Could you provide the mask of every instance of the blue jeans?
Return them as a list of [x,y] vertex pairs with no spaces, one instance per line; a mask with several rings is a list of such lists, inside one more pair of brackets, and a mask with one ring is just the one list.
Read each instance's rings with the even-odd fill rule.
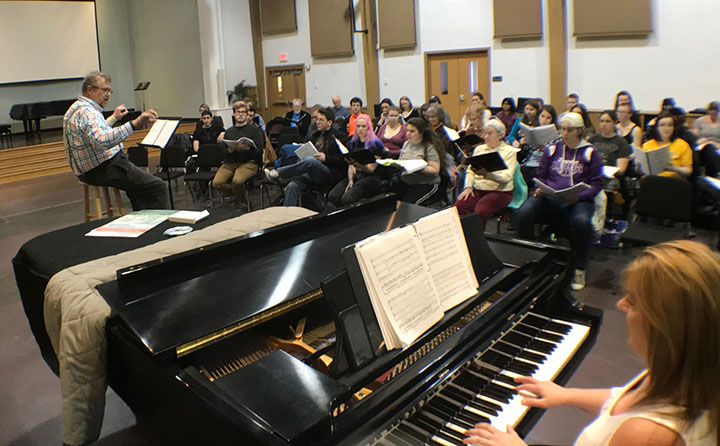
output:
[[274,165],[276,169],[289,164],[297,162],[298,159],[294,152],[303,144],[291,143],[282,146],[278,152],[278,158],[275,160]]
[[516,215],[519,237],[527,239],[535,239],[535,223],[557,223],[571,227],[571,242],[575,256],[575,268],[585,270],[588,263],[590,247],[594,239],[594,232],[592,224],[592,217],[594,213],[594,201],[584,201],[573,204],[568,204],[556,197],[531,197],[521,206]]
[[284,166],[277,169],[280,178],[289,181],[285,188],[283,206],[297,206],[300,202],[300,198],[303,191],[310,188],[313,185],[324,186],[330,184],[330,172],[327,166],[320,161],[312,157],[306,157],[298,162],[288,166]]

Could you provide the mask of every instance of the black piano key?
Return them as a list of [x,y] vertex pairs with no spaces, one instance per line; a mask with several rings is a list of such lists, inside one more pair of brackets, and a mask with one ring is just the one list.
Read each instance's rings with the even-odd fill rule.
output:
[[[518,373],[525,374],[525,375],[534,373],[537,369],[537,365],[515,360],[515,358],[506,354],[493,350],[494,348],[489,351],[494,352],[506,358],[508,362],[504,369],[515,371],[514,372]],[[522,370],[522,372],[516,371],[518,370]]]
[[480,415],[463,410],[448,402],[437,397],[433,398],[429,403],[430,408],[433,408],[446,413],[448,416],[442,419],[458,418],[474,425],[480,423],[489,422],[489,419]]
[[455,389],[451,389],[447,395],[447,396],[452,397],[457,401],[461,402],[468,406],[472,407],[489,415],[494,416],[498,416],[498,410],[494,409],[488,402],[487,404],[483,401],[475,398],[466,394]]
[[535,327],[541,330],[549,320],[538,316],[533,314],[526,314],[522,319],[522,323]]
[[494,351],[490,350],[490,351],[484,353],[479,359],[482,361],[499,368],[503,369],[511,359],[506,356],[501,355]]
[[502,342],[496,342],[492,348],[504,353],[514,356],[516,356],[522,352],[522,348],[513,345]]
[[481,378],[482,377],[475,376],[468,372],[465,372],[457,377],[454,381],[459,385],[472,391],[478,393],[486,386],[489,381]]
[[528,348],[542,353],[549,354],[555,350],[555,345],[545,341],[534,339],[526,335],[516,332],[511,331],[502,337],[501,340],[503,341],[522,348]]
[[533,362],[537,364],[541,364],[544,363],[547,358],[547,356],[538,354],[536,353],[526,351],[522,351],[517,357]]
[[538,339],[535,339],[527,345],[526,348],[543,353],[547,354],[551,354],[555,350],[556,346],[552,343]]
[[534,314],[527,314],[522,320],[522,322],[536,327],[557,333],[562,334],[568,334],[572,328],[571,324],[567,324],[559,321],[553,321],[549,319],[544,318]]
[[[438,429],[444,426],[446,422],[451,422],[461,428],[466,429],[472,429],[474,426],[474,424],[468,422],[463,419],[457,417],[453,417],[446,420],[438,416],[437,413],[428,410],[424,410],[424,411],[417,415],[417,417],[432,425],[437,427]],[[440,418],[439,420],[436,418]]]
[[415,424],[417,424],[421,427],[425,425],[424,429],[429,432],[433,433],[440,429],[444,426],[444,422],[442,422],[434,418],[429,416],[424,412],[418,412],[412,416],[409,420]]
[[541,338],[545,340],[557,343],[562,340],[562,336],[551,333],[546,332],[536,328],[520,323],[513,327],[513,330],[515,330],[535,338]]
[[452,444],[459,446],[464,446],[463,440],[456,437],[443,431],[440,431],[435,435],[443,439]]
[[397,429],[387,433],[386,438],[389,442],[390,442],[395,446],[415,446],[407,441],[402,437],[398,435],[398,433]]
[[473,399],[486,406],[490,409],[496,412],[502,411],[502,407],[496,404],[486,400],[480,398],[479,395],[482,395],[480,394],[472,391],[464,387],[462,391],[466,393],[469,392],[472,394],[471,396]]
[[519,357],[536,363],[541,364],[546,360],[546,356],[530,352],[525,351],[519,347],[503,342],[498,342],[493,345],[493,349],[509,354],[515,357]]
[[535,372],[537,368],[529,364],[515,361],[506,366],[506,370],[508,370],[518,374],[526,376],[531,375]]
[[421,432],[412,427],[405,425],[406,421],[404,421],[399,424],[395,430],[399,434],[405,434],[407,439],[409,437],[415,441],[413,444],[421,446],[427,445],[432,434],[431,432]]
[[492,370],[483,367],[479,372],[485,375],[493,374],[492,376],[494,380],[502,382],[512,387],[514,387],[518,385],[513,378],[502,373],[493,372]]
[[415,426],[427,432],[431,435],[443,436],[440,434],[444,434],[450,436],[462,442],[464,438],[464,434],[461,433],[447,427],[446,427],[444,423],[435,423],[439,426],[436,428],[431,424],[423,418],[415,416],[405,422]]
[[495,385],[495,387],[489,386],[484,389],[483,394],[497,401],[505,404],[509,402],[513,395],[509,392],[505,392],[502,387]]

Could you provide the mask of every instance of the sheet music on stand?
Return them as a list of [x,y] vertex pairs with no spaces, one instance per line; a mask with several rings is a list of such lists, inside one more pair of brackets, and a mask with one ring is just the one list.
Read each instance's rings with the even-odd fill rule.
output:
[[354,245],[354,252],[387,349],[404,348],[409,345],[441,319],[446,311],[458,305],[477,293],[478,282],[474,272],[456,208],[452,207],[423,218],[413,224],[376,235]]
[[157,119],[141,143],[142,145],[161,148],[165,148],[170,139],[173,135],[181,120],[167,119]]

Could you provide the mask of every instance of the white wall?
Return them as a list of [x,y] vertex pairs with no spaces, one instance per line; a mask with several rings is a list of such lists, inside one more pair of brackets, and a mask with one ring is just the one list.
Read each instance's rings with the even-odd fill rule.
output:
[[629,90],[633,96],[636,108],[651,111],[658,110],[663,97],[674,97],[678,105],[688,110],[706,106],[708,102],[720,98],[720,63],[717,33],[720,4],[717,0],[652,0],[653,33],[647,38],[636,39],[579,41],[572,37],[573,23],[572,1],[568,2],[569,37],[568,62],[568,90],[579,94],[582,102],[592,109],[602,109],[612,107],[615,94],[621,90]]
[[239,82],[245,80],[247,85],[257,85],[249,8],[249,0],[220,0],[222,19],[221,23],[222,29],[225,66],[226,90],[231,90]]
[[489,49],[490,76],[501,75],[504,81],[490,84],[490,98],[486,98],[491,105],[499,105],[504,96],[536,96],[545,97],[549,96],[548,75],[548,50],[544,39],[518,42],[493,41],[492,0],[416,0],[416,34],[418,45],[414,50],[381,51],[379,60],[380,80],[380,95],[397,101],[401,95],[408,95],[417,106],[425,102],[425,79],[423,53],[429,52],[450,51],[473,49]]
[[[349,100],[354,96],[359,96],[366,102],[363,60],[362,38],[360,33],[354,35],[354,46],[355,54],[349,57],[313,59],[311,56],[310,41],[308,0],[296,0],[296,7],[298,32],[267,36],[263,36],[263,51],[264,63],[266,67],[298,64],[310,65],[310,70],[305,72],[306,84],[306,103],[310,106],[316,103],[330,105],[333,94],[340,94],[344,104],[349,105]],[[282,53],[287,53],[288,62],[281,64],[278,57]],[[356,27],[361,30],[361,16],[356,14]]]
[[197,116],[197,106],[204,101],[197,0],[130,0],[130,8],[131,40],[133,52],[134,77],[136,81],[151,81],[151,86],[146,92],[145,100],[146,108],[156,109],[161,116]]
[[[113,78],[113,94],[107,108],[113,108],[122,103],[131,108],[135,107],[134,82],[132,75],[132,62],[130,56],[131,51],[128,28],[129,17],[127,0],[96,0],[96,9],[101,68]],[[78,97],[81,91],[81,80],[67,80],[4,85],[0,87],[0,123],[12,123],[14,133],[22,132],[23,128],[21,121],[11,121],[8,114],[11,106],[18,103],[28,103],[61,99],[70,99]],[[40,121],[43,129],[62,127],[62,117],[51,117]],[[61,53],[55,57],[63,57]]]

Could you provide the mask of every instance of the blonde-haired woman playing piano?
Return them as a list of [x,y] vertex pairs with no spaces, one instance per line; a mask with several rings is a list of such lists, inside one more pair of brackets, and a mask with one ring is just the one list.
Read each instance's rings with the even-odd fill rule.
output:
[[[525,377],[519,378],[517,390],[536,395],[523,398],[523,404],[531,407],[548,408],[565,405],[573,406],[597,415],[596,419],[584,429],[575,442],[575,446],[606,445],[703,446],[718,445],[718,427],[720,423],[720,394],[717,383],[720,372],[720,262],[718,255],[702,244],[686,240],[665,243],[648,248],[624,270],[624,296],[616,306],[625,314],[630,348],[645,359],[648,368],[623,387],[608,389],[571,389]],[[464,443],[475,445],[525,445],[511,426],[504,432],[488,424],[480,424],[466,432]]]

